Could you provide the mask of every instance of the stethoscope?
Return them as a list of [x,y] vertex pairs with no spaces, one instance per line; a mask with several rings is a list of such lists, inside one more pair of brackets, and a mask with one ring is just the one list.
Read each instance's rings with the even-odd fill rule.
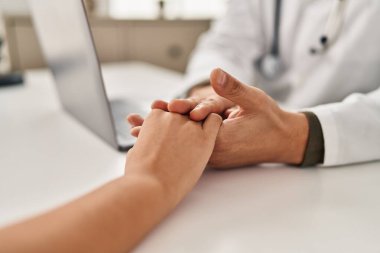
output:
[[[282,0],[275,0],[274,17],[274,26],[272,44],[269,52],[258,58],[254,63],[256,70],[260,72],[260,74],[268,80],[274,80],[280,77],[284,73],[286,69],[285,65],[281,59],[280,51],[279,47],[280,37]],[[347,0],[336,0],[333,4],[333,6],[328,18],[324,31],[319,38],[318,45],[310,47],[309,52],[312,55],[320,55],[325,53],[337,39],[343,23],[343,18],[344,8]]]

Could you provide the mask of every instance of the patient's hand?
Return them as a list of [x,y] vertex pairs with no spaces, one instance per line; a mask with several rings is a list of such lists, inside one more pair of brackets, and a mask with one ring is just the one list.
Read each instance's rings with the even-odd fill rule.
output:
[[[300,113],[293,113],[282,110],[277,103],[261,90],[241,83],[233,77],[218,68],[212,72],[210,79],[213,88],[219,96],[230,101],[230,105],[236,104],[238,106],[224,110],[227,117],[224,121],[218,135],[214,150],[209,162],[210,165],[217,168],[226,168],[246,165],[267,162],[273,162],[297,164],[302,162],[304,152],[308,136],[308,125],[306,117]],[[228,106],[222,108],[217,100],[197,104],[201,108],[207,108],[205,115],[217,107],[221,110],[228,108]],[[137,136],[139,132],[139,125],[143,120],[135,115],[131,115],[128,119],[133,127],[131,131],[133,135]],[[170,104],[162,101],[157,101],[151,106],[168,110],[172,109]],[[194,110],[190,110],[190,115],[194,114]],[[136,122],[138,118],[141,122]]]
[[188,119],[188,117],[179,114],[167,112],[159,109],[153,109],[142,125],[136,144],[128,153],[126,164],[126,175],[149,175],[159,180],[175,197],[177,202],[195,185],[202,173],[209,159],[214,148],[216,137],[223,119],[218,114],[210,114],[204,122],[196,122]]

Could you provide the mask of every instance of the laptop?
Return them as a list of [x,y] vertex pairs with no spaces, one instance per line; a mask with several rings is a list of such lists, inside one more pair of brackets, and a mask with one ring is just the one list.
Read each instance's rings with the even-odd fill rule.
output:
[[[154,99],[146,96],[141,97],[135,96],[130,96],[126,99],[108,100],[102,74],[87,16],[84,6],[83,0],[28,0],[38,38],[45,58],[53,74],[56,84],[59,97],[64,109],[85,126],[111,145],[121,151],[126,151],[133,146],[135,139],[129,133],[129,127],[125,120],[126,116],[130,113],[137,113],[146,115],[149,108],[146,104]],[[124,85],[137,85],[128,83]]]

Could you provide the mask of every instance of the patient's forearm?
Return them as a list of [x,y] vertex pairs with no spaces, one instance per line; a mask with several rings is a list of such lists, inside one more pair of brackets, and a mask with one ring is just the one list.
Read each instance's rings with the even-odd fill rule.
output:
[[12,226],[0,231],[0,252],[14,253],[19,252],[52,252],[56,253],[65,252],[83,252],[100,253],[126,252],[136,245],[156,224],[160,222],[194,186],[199,179],[211,155],[219,129],[222,123],[222,118],[216,114],[212,114],[201,124],[191,121],[185,116],[156,109],[153,109],[145,121],[138,139],[134,146],[127,154],[126,167],[126,175],[79,199],[46,214]]
[[129,250],[164,217],[175,206],[175,202],[168,196],[159,182],[153,178],[147,177],[124,177],[113,181],[99,189],[75,201],[41,216],[29,220],[4,229],[0,231],[0,252],[89,252],[125,252]]

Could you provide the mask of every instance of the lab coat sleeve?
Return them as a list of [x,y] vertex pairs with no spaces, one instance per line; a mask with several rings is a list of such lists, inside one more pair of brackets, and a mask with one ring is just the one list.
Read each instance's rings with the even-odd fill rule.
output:
[[220,67],[233,75],[245,83],[250,83],[252,79],[253,58],[254,60],[262,50],[262,31],[259,1],[251,0],[229,0],[226,14],[219,20],[213,24],[208,32],[201,36],[195,49],[193,52],[187,68],[185,79],[185,89],[188,89],[194,85],[208,80],[211,72],[214,68]]
[[380,160],[380,88],[368,94],[353,94],[346,98],[343,102],[323,105],[308,109],[316,114],[320,121],[324,135],[325,151],[324,166],[330,166],[371,161]]

